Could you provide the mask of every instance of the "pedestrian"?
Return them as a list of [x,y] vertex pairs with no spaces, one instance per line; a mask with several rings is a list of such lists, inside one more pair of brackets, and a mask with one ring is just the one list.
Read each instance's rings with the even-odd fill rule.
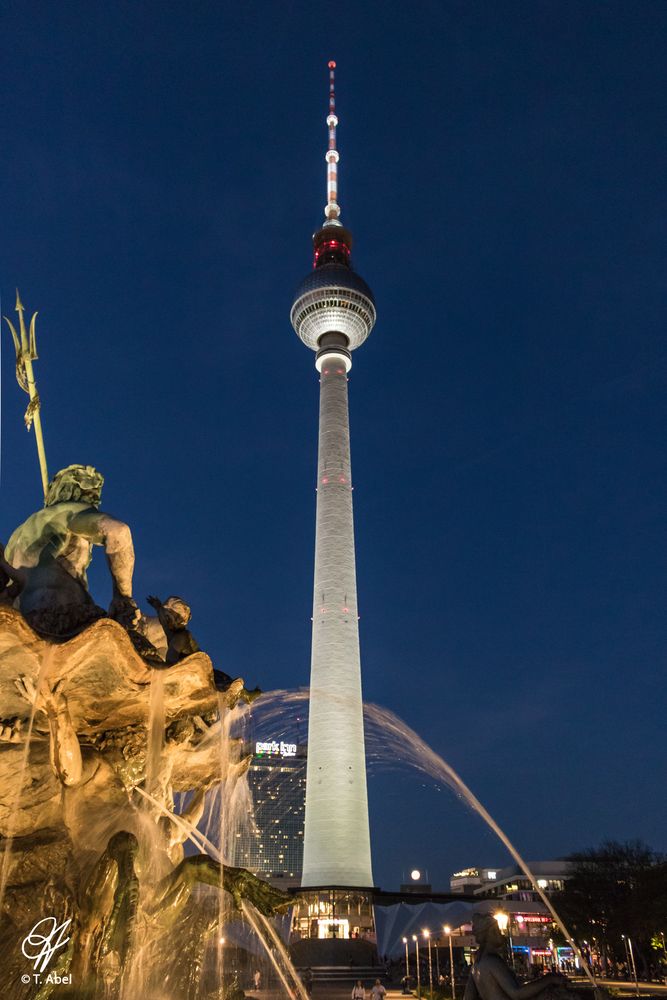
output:
[[374,984],[371,990],[371,1000],[384,1000],[386,994],[386,990],[379,979],[376,979]]
[[351,1000],[365,1000],[366,992],[364,988],[361,980],[357,980],[352,990],[351,995]]
[[259,990],[261,986],[261,971],[258,969],[256,969],[253,976],[254,984],[254,989]]
[[313,986],[313,976],[312,969],[308,967],[303,975],[302,980],[304,984],[308,996],[312,996]]

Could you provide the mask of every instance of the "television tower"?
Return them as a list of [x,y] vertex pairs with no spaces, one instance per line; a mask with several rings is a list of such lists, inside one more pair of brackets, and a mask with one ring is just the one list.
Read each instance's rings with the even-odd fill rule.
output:
[[316,527],[308,746],[302,887],[372,887],[357,602],[348,407],[348,374],[351,368],[351,352],[363,343],[375,325],[376,313],[372,291],[351,266],[352,234],[342,225],[337,200],[337,166],[335,92],[334,79],[335,61],[329,66],[329,88],[327,170],[327,200],[324,223],[313,236],[314,268],[298,287],[289,318],[299,338],[315,352],[315,366],[320,375],[320,391]]

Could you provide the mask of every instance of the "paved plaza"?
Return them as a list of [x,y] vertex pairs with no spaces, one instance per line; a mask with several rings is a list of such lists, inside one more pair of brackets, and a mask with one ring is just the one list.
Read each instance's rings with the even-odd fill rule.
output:
[[[336,984],[316,983],[311,994],[313,1000],[349,1000],[352,988],[347,984]],[[630,997],[637,996],[635,984],[624,980],[616,980],[598,979],[598,985],[609,991],[616,997]],[[639,997],[667,997],[667,984],[639,981]],[[246,997],[251,1000],[284,1000],[284,990],[268,988],[255,991],[246,991]],[[406,995],[400,990],[388,987],[386,994],[386,1000],[399,1000]],[[587,988],[588,984],[584,977],[569,977],[572,984]],[[365,982],[367,999],[370,1000],[370,982]],[[459,1000],[463,998],[464,987],[461,987],[460,996],[457,988],[457,994]],[[414,991],[410,996],[416,998]]]

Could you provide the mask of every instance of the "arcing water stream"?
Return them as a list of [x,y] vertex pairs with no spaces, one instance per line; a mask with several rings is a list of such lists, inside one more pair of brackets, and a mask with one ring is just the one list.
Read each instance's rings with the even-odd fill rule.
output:
[[[209,742],[219,746],[219,773],[222,779],[210,792],[208,807],[198,825],[172,810],[152,792],[137,786],[136,790],[144,801],[152,807],[153,813],[167,817],[181,832],[181,841],[189,840],[198,851],[207,854],[220,864],[216,945],[216,969],[218,982],[223,983],[225,970],[225,930],[227,923],[235,918],[223,888],[223,868],[230,855],[231,846],[237,833],[246,821],[252,804],[247,783],[244,779],[245,765],[239,758],[239,746],[232,736],[232,729],[235,724],[243,721],[244,709],[228,710],[220,698],[219,719],[206,734],[202,746]],[[290,1000],[308,1000],[308,995],[290,959],[286,948],[270,921],[251,905],[243,901],[242,917],[252,929],[263,948]],[[160,712],[158,702],[151,698],[148,731],[148,750],[157,746],[155,726],[164,726],[164,717]],[[136,984],[130,975],[127,985],[130,997]],[[148,772],[160,773],[159,761]],[[218,836],[219,847],[211,840],[211,834]],[[145,979],[147,970],[140,970]]]
[[269,919],[253,908],[243,902],[243,911],[244,915],[263,944],[276,972],[284,986],[288,997],[297,997],[301,1000],[309,1000],[309,996],[292,963],[286,948]]
[[[252,928],[265,950],[279,979],[285,988],[288,997],[293,998],[297,997],[301,1000],[309,1000],[308,995],[290,959],[286,948],[269,919],[244,901],[242,905],[242,914]],[[183,829],[191,843],[200,851],[207,853],[222,865],[224,864],[223,856],[213,842],[194,826],[168,810],[149,794],[139,789],[142,795],[166,816]],[[224,939],[220,937],[219,941],[221,945]]]
[[539,885],[529,866],[505,833],[453,768],[424,742],[418,735],[392,712],[379,706],[367,704],[364,709],[367,722],[367,735],[381,733],[383,740],[396,749],[402,748],[403,762],[431,777],[442,781],[459,794],[472,809],[481,817],[500,840],[529,880],[534,890],[538,894],[559,928],[573,949],[583,970],[594,989],[598,987],[593,973],[578,946],[555,909],[549,897]]
[[[506,834],[454,769],[397,716],[389,710],[373,704],[364,704],[366,739],[369,763],[372,769],[374,761],[411,767],[438,782],[442,782],[455,792],[478,814],[501,841],[530,882],[575,953],[584,972],[593,987],[597,988],[596,980],[578,945],[566,927],[546,893],[541,889],[529,866]],[[253,708],[253,715],[259,721],[268,723],[267,730],[273,733],[280,732],[280,726],[289,725],[290,717],[307,708],[308,692],[304,690],[295,691],[277,690],[263,695]]]

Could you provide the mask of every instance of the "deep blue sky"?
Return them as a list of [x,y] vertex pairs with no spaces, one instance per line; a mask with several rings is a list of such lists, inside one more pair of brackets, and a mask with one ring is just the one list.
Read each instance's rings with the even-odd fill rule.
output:
[[[103,506],[132,525],[137,553],[136,595],[180,593],[194,605],[193,631],[221,668],[266,688],[303,686],[308,680],[318,385],[312,357],[288,324],[292,290],[310,267],[310,235],[320,222],[325,198],[326,60],[337,59],[342,218],[356,235],[355,265],[376,293],[379,319],[369,342],[355,355],[350,385],[364,695],[395,710],[457,768],[530,858],[551,857],[612,838],[640,837],[665,850],[665,512],[665,122],[667,6],[658,2],[388,2],[378,3],[4,3],[0,17],[3,58],[0,279],[5,313],[18,283],[28,309],[39,309],[37,374],[51,471],[73,462],[93,463],[107,476]],[[438,888],[462,864],[500,864],[506,855],[460,804],[407,774],[370,780],[376,882],[390,888],[414,865],[426,867]],[[25,400],[14,380],[10,338],[3,330],[1,538],[39,504],[35,445],[21,425]],[[109,596],[101,554],[91,580],[98,600]]]

